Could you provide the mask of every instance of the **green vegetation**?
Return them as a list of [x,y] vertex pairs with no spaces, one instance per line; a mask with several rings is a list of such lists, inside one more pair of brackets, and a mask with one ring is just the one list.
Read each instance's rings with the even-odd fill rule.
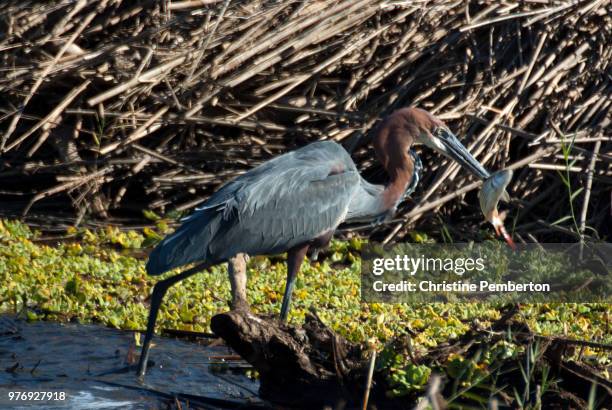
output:
[[[97,232],[71,229],[62,240],[50,246],[26,226],[18,222],[0,220],[0,312],[19,312],[32,320],[74,320],[99,323],[120,329],[144,329],[148,310],[147,300],[154,284],[160,277],[147,277],[144,267],[145,259],[140,247],[155,243],[168,228],[159,220],[157,230],[147,229],[142,233],[133,231],[123,232],[112,226]],[[465,333],[475,325],[484,329],[501,315],[495,306],[484,303],[455,304],[445,303],[416,305],[366,304],[360,302],[361,240],[332,241],[329,256],[321,263],[305,263],[298,278],[290,321],[300,325],[309,308],[314,307],[323,321],[350,340],[360,342],[373,338],[378,346],[382,346],[394,339],[409,337],[413,351],[418,353]],[[218,266],[176,285],[167,294],[158,321],[158,329],[167,328],[208,332],[211,316],[228,309],[230,295],[225,266]],[[519,317],[533,331],[543,335],[556,335],[605,343],[612,343],[612,335],[609,331],[609,306],[605,304],[540,304],[522,306]],[[249,263],[248,295],[253,311],[260,313],[278,314],[286,273],[282,257],[254,257]],[[464,397],[471,392],[465,386],[482,381],[487,368],[501,358],[518,357],[519,349],[501,340],[491,349],[477,357],[452,356],[448,362],[446,373],[457,380],[457,391]],[[390,368],[389,384],[394,395],[423,390],[432,371],[427,367],[411,364],[406,355],[389,348],[382,351],[378,366]],[[609,357],[587,347],[581,351],[581,357],[595,364],[609,364]]]

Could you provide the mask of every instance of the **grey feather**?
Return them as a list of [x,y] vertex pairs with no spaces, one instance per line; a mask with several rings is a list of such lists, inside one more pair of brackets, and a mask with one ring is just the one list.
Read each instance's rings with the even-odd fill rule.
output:
[[352,198],[360,184],[360,176],[350,156],[341,145],[327,141],[314,143],[275,158],[251,170],[225,185],[198,207],[194,213],[183,220],[183,224],[172,234],[165,238],[151,253],[147,266],[147,272],[152,276],[195,261],[205,261],[213,264],[223,262],[238,253],[243,252],[251,255],[279,253],[313,240],[325,233],[332,231],[343,221]]
[[[349,207],[345,222],[352,223],[372,222],[379,223],[391,216],[395,213],[397,204],[390,209],[387,209],[382,201],[385,186],[372,184],[367,181],[360,176],[359,184],[355,191]],[[409,153],[413,160],[413,173],[411,181],[401,199],[400,202],[404,200],[412,194],[419,182],[423,167],[420,159],[414,150],[410,150]]]

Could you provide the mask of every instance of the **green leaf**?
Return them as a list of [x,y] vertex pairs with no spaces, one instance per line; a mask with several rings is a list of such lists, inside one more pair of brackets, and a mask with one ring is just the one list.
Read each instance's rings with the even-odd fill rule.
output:
[[551,225],[557,225],[562,223],[573,218],[572,217],[571,215],[567,215],[551,223]]
[[156,221],[158,221],[162,218],[153,211],[149,210],[143,210],[143,216],[148,219],[155,222]]
[[580,188],[573,192],[570,197],[570,201],[573,201],[584,189],[585,188],[581,187]]

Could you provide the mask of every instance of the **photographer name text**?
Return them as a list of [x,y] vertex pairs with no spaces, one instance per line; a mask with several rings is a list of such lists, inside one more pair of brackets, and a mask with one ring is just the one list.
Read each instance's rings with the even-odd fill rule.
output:
[[485,292],[550,292],[550,284],[529,282],[527,283],[518,283],[510,281],[503,283],[493,283],[486,281],[479,281],[479,283],[465,283],[461,281],[451,282],[444,281],[440,282],[427,281],[411,282],[405,280],[398,282],[386,283],[388,282],[378,281],[374,281],[373,286],[374,291],[379,292],[452,292],[464,293]]

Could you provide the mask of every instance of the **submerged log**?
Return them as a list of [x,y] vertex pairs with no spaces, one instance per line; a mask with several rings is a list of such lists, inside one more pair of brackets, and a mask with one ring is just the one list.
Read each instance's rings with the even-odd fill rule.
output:
[[329,328],[315,314],[307,314],[304,327],[298,328],[281,323],[278,319],[261,317],[244,310],[236,310],[214,316],[211,322],[211,327],[215,334],[224,339],[226,343],[251,364],[260,374],[260,393],[262,397],[277,403],[300,407],[332,405],[342,402],[358,402],[362,396],[367,369],[367,361],[364,357],[361,346],[354,344],[339,336]]

